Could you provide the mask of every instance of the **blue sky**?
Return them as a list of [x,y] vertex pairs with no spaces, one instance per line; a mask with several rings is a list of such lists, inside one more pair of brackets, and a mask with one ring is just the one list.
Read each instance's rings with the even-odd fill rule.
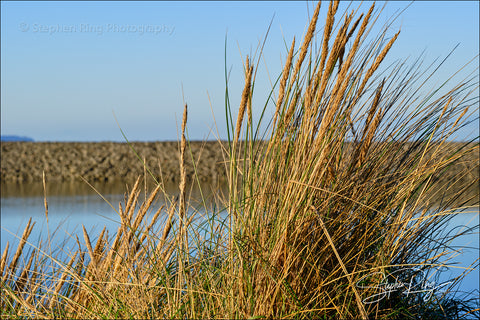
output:
[[[284,39],[289,45],[295,34],[298,46],[315,4],[311,2],[107,2],[33,2],[1,1],[1,134],[29,136],[38,141],[124,141],[113,115],[114,111],[120,125],[131,141],[177,140],[177,124],[181,119],[184,98],[189,106],[188,136],[193,140],[216,139],[213,111],[221,138],[226,138],[224,110],[224,41],[227,33],[227,68],[231,68],[230,81],[231,103],[236,111],[243,87],[242,58],[253,53],[262,39],[273,15],[274,19],[266,44],[255,87],[254,108],[259,109],[271,87],[265,67],[265,62],[272,78],[280,73],[286,54]],[[459,43],[459,47],[439,72],[438,77],[448,77],[479,53],[479,1],[429,1],[412,3],[391,28],[391,35],[401,27],[400,37],[390,54],[390,59],[416,58],[425,50],[425,61],[427,65],[436,58],[445,56]],[[410,2],[395,1],[387,4],[380,20],[380,25],[398,10],[406,7]],[[322,8],[317,30],[321,30],[327,7],[326,2]],[[478,135],[478,122],[462,133]],[[478,61],[460,74],[459,78],[472,72],[478,65]]]

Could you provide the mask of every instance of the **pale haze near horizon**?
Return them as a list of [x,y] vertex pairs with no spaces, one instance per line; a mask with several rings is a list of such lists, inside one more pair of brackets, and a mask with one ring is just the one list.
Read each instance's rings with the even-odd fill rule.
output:
[[[267,98],[271,85],[266,69],[272,82],[281,71],[287,51],[284,43],[290,44],[294,35],[299,46],[316,3],[300,2],[27,2],[1,2],[1,134],[27,136],[39,141],[124,141],[113,114],[130,141],[176,140],[184,102],[189,106],[188,133],[191,140],[217,139],[217,129],[220,139],[227,139],[224,108],[225,90],[225,39],[227,35],[227,64],[231,103],[235,118],[244,82],[242,64],[246,55],[254,55],[273,18],[255,84],[253,106],[257,116]],[[436,59],[441,60],[459,45],[437,74],[437,84],[445,80],[473,58],[475,62],[457,75],[457,80],[474,75],[478,86],[479,25],[479,2],[413,2],[390,28],[391,36],[401,27],[400,37],[389,54],[389,62],[407,58],[412,62],[423,53],[426,67]],[[379,22],[379,27],[398,11],[406,8],[410,2],[388,2]],[[460,140],[478,137],[478,122],[474,122],[461,131]],[[321,38],[328,2],[322,4],[316,37]],[[274,112],[269,107],[267,117]],[[341,3],[340,11],[348,5]],[[379,1],[377,9],[385,4]]]

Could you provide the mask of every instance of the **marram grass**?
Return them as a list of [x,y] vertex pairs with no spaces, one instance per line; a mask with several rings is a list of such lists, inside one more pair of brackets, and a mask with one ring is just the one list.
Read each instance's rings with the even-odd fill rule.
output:
[[[112,237],[104,229],[98,237],[92,238],[85,229],[77,236],[78,249],[64,261],[58,259],[48,246],[35,245],[27,240],[34,224],[30,220],[16,249],[5,246],[0,265],[2,318],[312,318],[369,319],[440,318],[447,319],[479,316],[478,300],[461,300],[450,290],[469,270],[426,300],[427,291],[408,295],[398,289],[382,299],[378,286],[384,276],[392,283],[412,282],[418,286],[424,274],[441,265],[451,251],[448,246],[454,236],[442,235],[442,229],[461,207],[451,207],[458,194],[447,193],[448,185],[438,185],[437,181],[444,170],[472,152],[478,152],[478,143],[465,144],[463,148],[453,151],[447,141],[460,128],[471,113],[478,111],[478,83],[466,80],[443,94],[420,96],[417,64],[408,70],[402,62],[380,72],[383,61],[399,35],[388,38],[386,29],[374,38],[367,37],[379,13],[373,6],[364,15],[357,12],[338,14],[338,2],[330,2],[323,32],[318,31],[319,2],[299,49],[293,38],[282,73],[278,77],[278,92],[269,95],[274,111],[270,120],[264,107],[262,121],[254,121],[252,114],[256,68],[253,57],[246,57],[245,84],[236,121],[227,97],[225,106],[229,140],[225,152],[226,173],[229,178],[228,193],[216,199],[214,207],[204,198],[201,210],[188,201],[184,158],[190,156],[186,135],[187,109],[185,104],[180,147],[180,195],[176,198],[164,194],[167,205],[159,206],[156,199],[163,189],[160,182],[143,202],[140,197],[141,182],[139,178],[118,211],[122,224]],[[439,192],[443,196],[441,203],[433,203]]]

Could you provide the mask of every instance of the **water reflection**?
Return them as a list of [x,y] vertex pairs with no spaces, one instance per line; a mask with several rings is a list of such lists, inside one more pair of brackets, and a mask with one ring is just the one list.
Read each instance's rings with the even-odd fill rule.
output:
[[[83,224],[94,242],[105,225],[111,237],[115,233],[120,224],[120,219],[117,213],[119,202],[124,202],[126,195],[126,191],[131,189],[132,185],[123,183],[94,184],[94,186],[104,198],[100,197],[92,188],[85,183],[54,183],[48,184],[47,194],[49,218],[48,230],[51,234],[55,231],[52,241],[52,251],[68,254],[78,249],[75,235],[79,235],[80,241],[84,246],[82,231]],[[1,184],[1,253],[9,240],[10,248],[15,248],[19,242],[17,235],[21,235],[30,217],[36,224],[29,239],[32,244],[38,244],[40,239],[44,241],[48,238],[43,195],[44,191],[41,182],[27,185],[17,184]],[[468,267],[479,257],[479,209],[476,207],[453,217],[446,229],[450,229],[453,234],[459,233],[464,226],[475,228],[474,232],[453,240],[449,247],[459,250],[453,259],[447,263],[456,262],[455,266],[462,267]],[[198,203],[202,197],[211,203],[213,194],[219,191],[225,193],[225,185],[221,188],[207,187],[202,189],[203,193],[197,188],[193,188],[189,194],[191,203]],[[479,283],[479,270],[477,266],[459,285],[460,291],[471,292],[475,289],[478,297]],[[461,273],[464,269],[451,267],[442,271],[438,280],[445,281],[453,279]],[[162,192],[157,198],[145,220],[149,222],[155,211],[166,201]],[[173,197],[178,196],[178,187],[174,184],[166,186],[166,193]],[[198,209],[197,213],[199,217],[205,215],[205,209]],[[166,217],[159,217],[160,226]],[[144,198],[143,193],[139,198],[141,202]]]
[[[40,238],[47,239],[47,232],[56,232],[53,243],[61,246],[65,251],[75,250],[76,242],[73,235],[78,234],[82,239],[82,225],[84,225],[89,234],[95,238],[105,226],[110,235],[115,233],[120,224],[120,218],[117,212],[120,201],[124,203],[128,195],[127,190],[131,190],[133,184],[107,183],[93,185],[102,196],[85,183],[65,183],[47,184],[48,220],[48,231],[44,203],[44,192],[42,183],[34,183],[30,184],[2,184],[1,193],[1,250],[3,251],[8,240],[10,247],[16,247],[30,216],[36,224],[29,238],[33,243],[37,243]],[[193,187],[189,189],[187,201],[197,206],[201,203],[201,199],[205,199],[207,206],[211,204],[213,194],[218,190],[214,187],[206,188],[200,192],[199,188]],[[172,184],[165,186],[165,194],[161,191],[151,207],[152,215],[162,205],[166,203],[165,195],[170,199],[175,198],[179,193],[177,185]],[[143,201],[146,195],[142,192],[138,201]],[[69,234],[72,241],[63,242]],[[151,191],[151,187],[147,190]]]
[[[117,181],[103,182],[93,182],[89,185],[88,183],[81,181],[57,182],[46,182],[46,192],[48,197],[53,196],[71,196],[94,195],[98,194],[97,191],[102,195],[109,194],[123,194],[132,188],[134,182]],[[44,193],[43,182],[18,183],[6,182],[2,182],[0,186],[1,199],[13,197],[20,198],[40,196],[43,197]],[[178,194],[178,184],[172,182],[164,184],[165,191],[169,194],[174,195]],[[208,188],[202,188],[203,191],[210,192],[217,189],[225,189],[225,185],[215,186],[208,186]],[[199,189],[197,185],[191,184],[193,196],[199,196]],[[155,187],[154,183],[149,181],[146,187],[150,191]],[[145,187],[143,182],[140,183],[142,191]]]

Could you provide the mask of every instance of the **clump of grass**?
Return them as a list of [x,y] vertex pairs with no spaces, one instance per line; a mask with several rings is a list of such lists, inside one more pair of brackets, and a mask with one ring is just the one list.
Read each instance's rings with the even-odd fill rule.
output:
[[[373,4],[366,15],[355,18],[353,13],[345,13],[338,24],[334,35],[332,26],[336,17],[338,3],[331,2],[329,7],[321,49],[313,53],[312,34],[316,27],[318,4],[303,42],[292,63],[293,41],[281,78],[271,133],[264,142],[256,134],[261,125],[246,124],[243,145],[238,146],[235,140],[230,150],[231,171],[229,212],[234,219],[231,249],[236,250],[237,263],[234,273],[239,280],[233,287],[242,317],[262,315],[266,317],[303,316],[350,318],[421,316],[410,309],[395,310],[395,304],[406,301],[400,297],[387,304],[363,304],[363,298],[376,294],[373,287],[360,289],[356,284],[365,274],[393,270],[394,266],[416,266],[426,269],[441,265],[441,258],[447,252],[433,252],[446,238],[433,241],[430,234],[445,218],[445,212],[458,194],[446,195],[437,208],[428,194],[434,183],[434,177],[470,152],[478,151],[478,144],[469,145],[467,149],[445,152],[447,139],[457,130],[469,108],[478,104],[478,97],[471,98],[479,86],[468,81],[435,98],[411,95],[410,89],[418,85],[417,76],[399,63],[376,77],[382,62],[397,39],[399,32],[388,40],[384,32],[368,44],[364,44],[369,28],[376,19]],[[242,104],[237,119],[243,120]],[[238,121],[234,136],[240,135]],[[308,54],[310,58],[306,65],[304,59]],[[247,82],[244,93],[252,85]],[[441,311],[441,304],[433,304]]]
[[185,172],[185,157],[189,156],[186,135],[187,109],[185,104],[180,145],[180,192],[177,198],[164,194],[165,205],[160,206],[158,199],[163,189],[160,182],[140,205],[140,177],[118,211],[122,223],[112,237],[104,229],[95,240],[83,229],[83,246],[77,236],[78,249],[64,262],[33,244],[25,264],[19,262],[33,225],[29,222],[12,259],[7,245],[1,259],[2,317],[71,318],[415,318],[423,317],[450,318],[479,314],[471,302],[454,299],[447,290],[428,300],[422,293],[405,296],[397,292],[376,303],[367,303],[369,297],[376,297],[383,275],[394,282],[421,281],[421,273],[442,265],[450,250],[448,244],[455,236],[441,235],[442,228],[459,208],[451,207],[458,194],[444,194],[442,203],[434,203],[433,197],[447,188],[434,183],[443,171],[472,152],[478,152],[478,144],[467,144],[460,150],[449,150],[447,139],[455,133],[478,102],[478,96],[471,97],[479,85],[467,80],[446,93],[422,97],[410,89],[419,87],[417,66],[407,70],[401,62],[381,72],[382,63],[400,33],[387,40],[386,30],[369,42],[367,36],[378,16],[373,5],[366,14],[345,13],[339,18],[337,2],[331,1],[318,52],[314,42],[320,8],[318,3],[301,46],[297,50],[293,39],[279,82],[278,97],[271,92],[274,114],[262,135],[262,121],[254,122],[252,109],[256,69],[250,56],[245,61],[245,83],[237,118],[234,123],[228,100],[226,106],[229,141],[225,156],[229,182],[227,195],[211,203],[203,196],[198,207],[188,200]]

